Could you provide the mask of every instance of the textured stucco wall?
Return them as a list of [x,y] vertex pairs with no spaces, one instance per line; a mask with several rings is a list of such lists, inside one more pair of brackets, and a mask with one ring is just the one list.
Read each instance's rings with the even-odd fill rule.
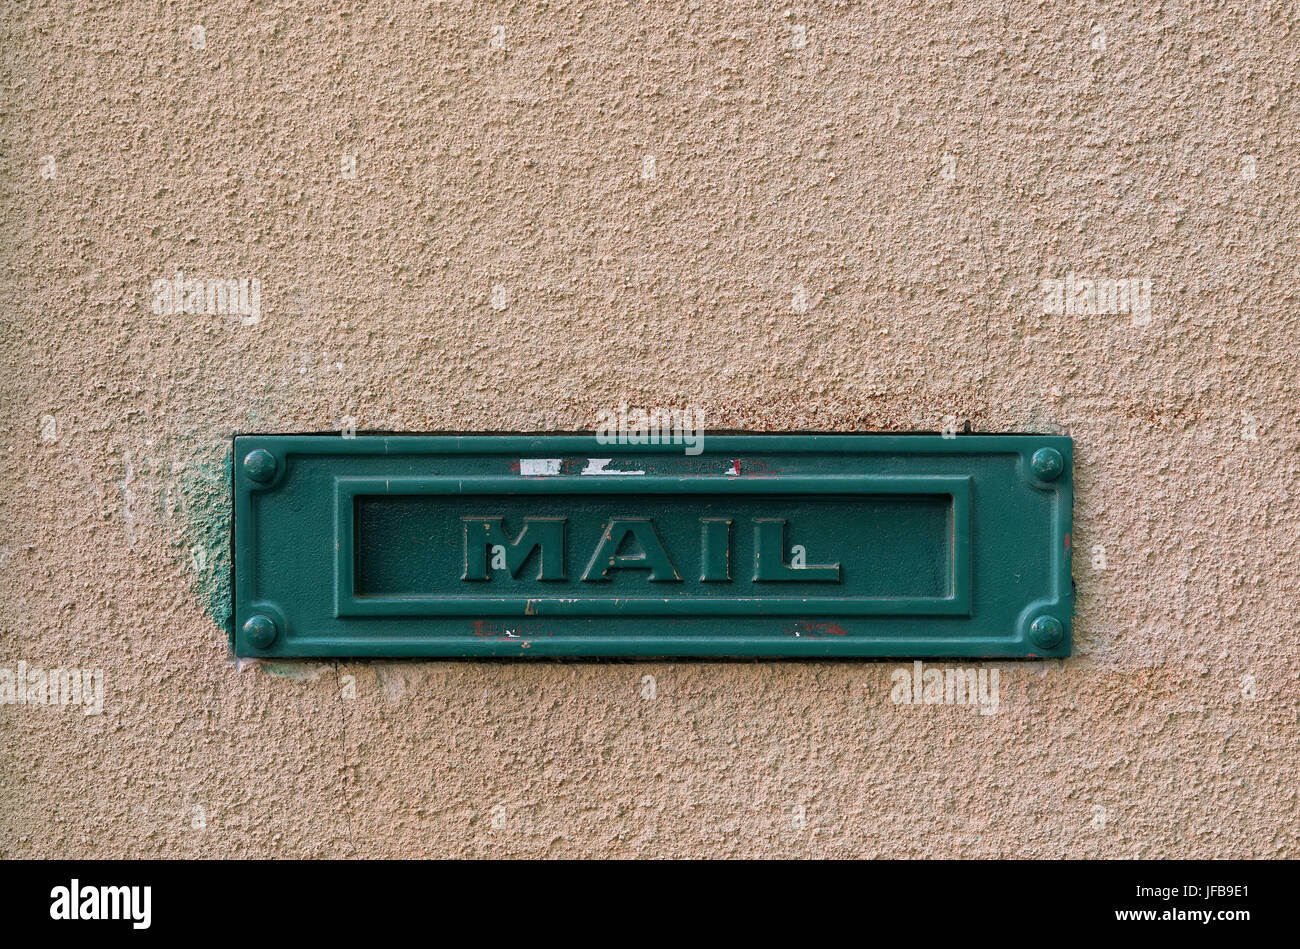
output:
[[[102,668],[104,712],[0,704],[0,856],[253,855],[1297,855],[1298,486],[1297,87],[1300,33],[1290,4],[582,2],[7,2],[3,7],[3,268],[0,305],[0,664]],[[310,663],[237,667],[222,632],[226,453],[231,432],[336,430],[348,415],[364,430],[582,430],[617,403],[702,406],[709,428],[929,431],[969,420],[977,431],[1067,432],[1076,438],[1076,656],[1064,662],[1000,664],[1000,712],[890,702],[891,663]],[[190,279],[258,278],[261,318],[155,312],[153,283],[180,270]],[[1152,281],[1150,314],[1045,314],[1043,284],[1070,274]]]

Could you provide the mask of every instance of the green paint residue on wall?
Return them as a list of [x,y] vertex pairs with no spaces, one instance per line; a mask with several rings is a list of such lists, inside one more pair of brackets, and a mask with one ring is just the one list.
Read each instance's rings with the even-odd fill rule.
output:
[[194,579],[197,595],[206,613],[224,631],[233,649],[232,590],[230,551],[232,460],[230,449],[226,446],[223,458],[206,460],[200,457],[186,463],[180,477],[183,516],[182,539],[184,554]]

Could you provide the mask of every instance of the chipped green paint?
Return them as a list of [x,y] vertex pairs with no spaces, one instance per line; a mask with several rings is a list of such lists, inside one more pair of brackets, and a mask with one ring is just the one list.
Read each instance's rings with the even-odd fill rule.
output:
[[194,580],[196,594],[208,616],[222,629],[233,644],[233,629],[231,611],[230,527],[231,517],[231,475],[232,455],[227,445],[221,458],[197,458],[185,464],[180,476],[183,557]]

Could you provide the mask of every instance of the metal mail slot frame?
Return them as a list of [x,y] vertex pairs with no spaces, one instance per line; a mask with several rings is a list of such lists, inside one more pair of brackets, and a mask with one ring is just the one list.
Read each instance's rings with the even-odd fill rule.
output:
[[[601,445],[593,435],[240,435],[234,440],[232,545],[233,647],[237,655],[253,657],[778,657],[1047,658],[1069,656],[1072,642],[1073,584],[1070,578],[1073,440],[1061,435],[889,435],[775,434],[709,436],[702,457],[683,460],[680,445]],[[382,605],[383,597],[339,596],[351,588],[337,553],[303,565],[309,578],[301,584],[261,548],[263,530],[281,533],[280,551],[293,530],[326,531],[334,547],[345,506],[334,489],[351,493],[357,472],[393,469],[395,479],[476,469],[508,482],[511,491],[551,492],[570,475],[525,475],[519,459],[600,456],[644,466],[651,472],[635,479],[584,478],[578,486],[588,495],[622,491],[615,482],[634,483],[643,494],[647,477],[691,467],[689,492],[726,474],[725,489],[758,492],[778,496],[797,482],[801,491],[833,469],[842,477],[862,468],[862,484],[877,492],[889,478],[901,489],[909,480],[926,494],[947,493],[953,501],[952,582],[948,597],[922,597],[904,609],[926,611],[909,616],[895,613],[885,597],[852,603],[867,613],[787,611],[780,595],[766,597],[761,615],[705,612],[701,609],[647,617],[616,610],[605,615],[566,615],[543,602],[525,606],[525,617],[496,615],[473,603],[430,616],[428,597],[409,604]],[[297,463],[324,461],[334,474],[308,498],[293,497],[291,507],[313,520],[311,526],[259,523],[257,496],[280,489]],[[732,458],[764,475],[730,477]],[[956,532],[969,525],[966,543]]]

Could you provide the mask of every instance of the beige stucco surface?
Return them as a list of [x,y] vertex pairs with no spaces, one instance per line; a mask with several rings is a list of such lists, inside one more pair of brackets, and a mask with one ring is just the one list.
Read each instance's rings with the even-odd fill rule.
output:
[[[1300,466],[1297,89],[1300,38],[1294,6],[1250,4],[423,2],[15,2],[4,4],[0,328],[0,663],[103,669],[104,711],[0,704],[0,856],[759,855],[1297,856]],[[1077,440],[1075,656],[1063,662],[1000,663],[999,713],[891,702],[893,662],[397,663],[236,664],[220,627],[228,438],[235,431],[411,430],[578,430],[618,404],[702,407],[708,429],[940,430],[1067,432]],[[193,279],[259,279],[262,317],[155,313],[152,285],[180,270]],[[1042,282],[1069,274],[1152,281],[1149,314],[1044,314]]]

